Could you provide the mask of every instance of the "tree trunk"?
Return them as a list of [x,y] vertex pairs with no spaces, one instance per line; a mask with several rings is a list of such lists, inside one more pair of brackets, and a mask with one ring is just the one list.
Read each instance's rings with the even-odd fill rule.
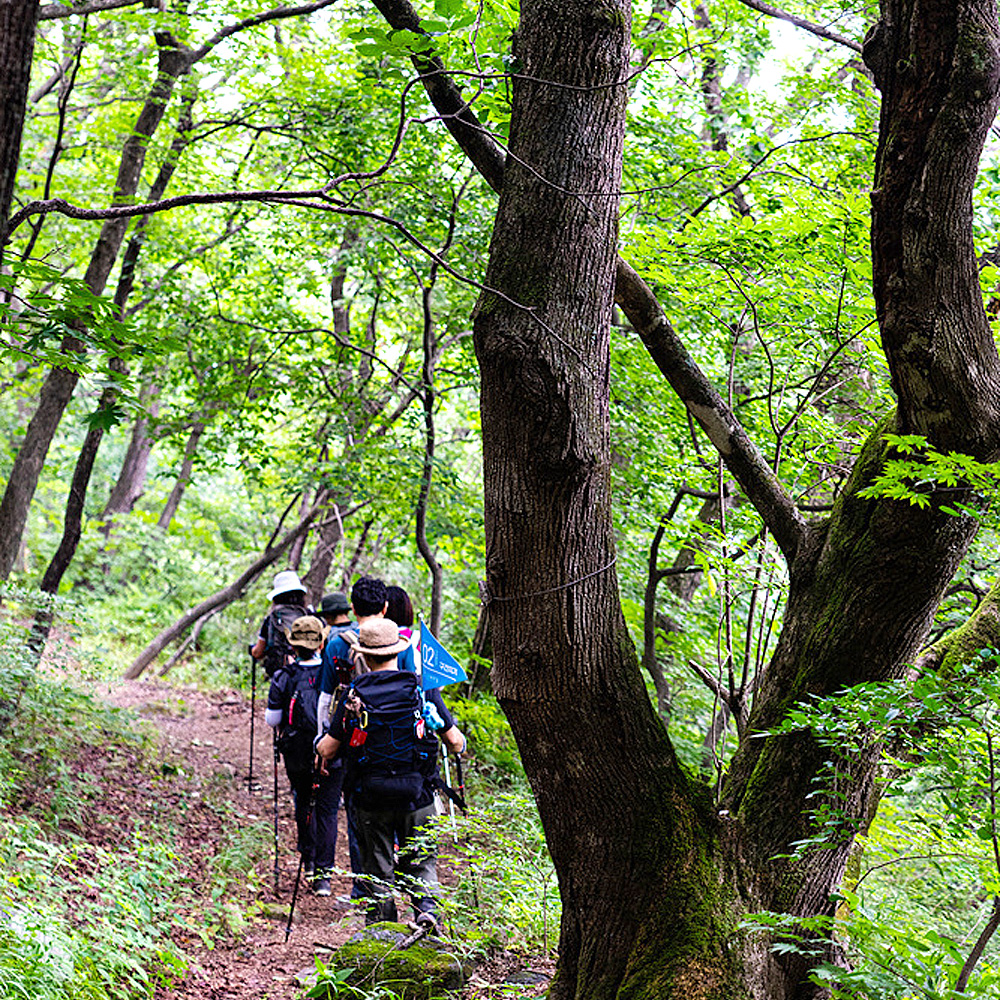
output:
[[[14,462],[9,481],[0,504],[0,580],[6,580],[13,566],[27,519],[29,508],[52,441],[79,378],[76,368],[55,367],[48,374],[40,392],[39,403]],[[150,138],[158,127],[177,79],[189,67],[188,54],[169,34],[158,32],[159,57],[157,79],[148,94],[132,132],[124,144],[112,204],[125,204],[135,195]],[[129,223],[127,219],[113,219],[105,223],[90,259],[84,280],[94,295],[103,293]],[[83,354],[85,346],[77,336],[67,335],[60,348],[67,357]]]
[[432,271],[431,279],[422,290],[423,334],[423,351],[421,389],[420,393],[423,412],[425,433],[421,483],[415,511],[415,537],[418,550],[426,565],[431,577],[431,594],[429,628],[434,635],[440,635],[442,612],[443,570],[427,537],[427,512],[433,475],[436,440],[434,409],[436,401],[434,378],[437,357],[435,327],[431,305],[436,266]]
[[[559,966],[550,997],[805,1000],[825,994],[808,980],[810,959],[772,954],[768,940],[739,934],[739,917],[764,908],[799,917],[827,914],[851,845],[878,806],[878,747],[840,761],[836,805],[843,819],[825,844],[796,853],[792,845],[815,835],[816,788],[830,754],[807,735],[744,738],[732,762],[718,802],[682,772],[648,702],[616,594],[608,487],[608,330],[611,300],[628,10],[612,3],[522,3],[508,159],[485,285],[474,321],[482,384],[488,586],[494,654],[493,684],[518,740],[558,875],[563,905]],[[872,228],[878,318],[899,399],[899,415],[874,431],[828,521],[806,525],[735,419],[690,359],[640,279],[620,261],[617,268],[619,298],[653,356],[764,517],[789,561],[790,593],[778,649],[759,683],[748,732],[758,734],[775,725],[799,701],[861,682],[902,678],[925,639],[940,598],[975,532],[972,520],[946,514],[935,496],[927,509],[857,496],[892,456],[882,436],[888,428],[927,435],[935,446],[994,460],[999,448],[1000,365],[981,303],[972,250],[971,187],[982,143],[996,111],[1000,67],[997,10],[989,0],[918,4],[913,0],[886,0],[866,54],[884,96]]]
[[158,520],[157,526],[164,531],[168,529],[179,506],[187,487],[190,483],[198,446],[201,438],[206,428],[206,422],[198,421],[192,425],[185,447],[181,468]]
[[38,0],[0,0],[0,261],[1,265],[8,235],[7,227],[12,203],[30,78],[39,5]]
[[105,535],[110,533],[114,515],[130,512],[144,492],[150,454],[153,446],[149,431],[150,418],[156,418],[158,411],[158,403],[156,399],[158,388],[153,378],[145,383],[140,393],[140,405],[145,408],[140,411],[135,422],[119,476],[110,494],[102,515],[105,525]]
[[[719,919],[711,910],[720,893],[700,867],[708,846],[707,800],[690,789],[645,692],[619,603],[610,512],[609,347],[629,39],[629,7],[623,2],[524,3],[514,52],[523,70],[515,79],[510,147],[485,284],[475,315],[475,345],[481,369],[488,591],[494,656],[493,687],[513,726],[559,878],[563,909],[558,971],[549,995],[555,1000],[571,997],[680,995],[632,988],[656,965],[658,975],[689,957],[721,997],[728,973],[720,959]],[[671,932],[689,922],[702,924],[697,934]]]
[[346,514],[346,507],[335,499],[325,508],[323,525],[317,530],[317,540],[311,556],[307,572],[301,579],[307,590],[307,601],[315,606],[321,601],[334,558],[343,539],[343,518]]

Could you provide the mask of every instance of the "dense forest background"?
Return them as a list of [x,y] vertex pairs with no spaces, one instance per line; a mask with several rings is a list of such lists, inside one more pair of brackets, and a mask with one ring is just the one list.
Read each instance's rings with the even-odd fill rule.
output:
[[[527,275],[518,287],[487,274],[500,181],[455,130],[474,111],[476,129],[505,151],[516,88],[532,80],[518,49],[516,4],[6,4],[38,16],[0,278],[0,574],[4,577],[4,732],[23,735],[42,653],[92,677],[159,673],[206,688],[250,685],[246,646],[256,634],[274,571],[296,567],[317,600],[370,571],[405,587],[433,629],[467,667],[471,683],[455,693],[486,744],[505,726],[495,712],[489,623],[502,601],[488,545],[479,367],[488,358],[485,333],[497,301],[530,315],[544,277]],[[787,9],[740,0],[634,5],[628,47],[617,250],[638,273],[802,520],[823,519],[864,485],[870,499],[968,526],[919,649],[951,650],[946,667],[903,691],[889,671],[867,684],[809,685],[782,732],[811,732],[816,799],[796,802],[809,829],[786,847],[788,858],[844,847],[833,893],[811,909],[760,893],[733,907],[738,925],[721,932],[709,913],[694,914],[720,936],[744,934],[765,942],[794,985],[770,996],[947,997],[997,995],[994,932],[1000,922],[1000,847],[995,829],[995,632],[979,627],[956,645],[955,629],[993,622],[996,459],[989,449],[936,447],[933,433],[891,424],[901,381],[892,373],[876,317],[869,214],[883,112],[872,71],[861,58],[865,32],[883,17],[874,3],[792,3]],[[704,790],[697,809],[727,817],[725,782],[776,650],[788,600],[790,545],[700,418],[669,386],[643,332],[619,300],[608,325],[608,505],[613,559],[566,574],[571,581],[596,577],[612,566],[641,681],[680,766]],[[995,135],[990,135],[971,197],[977,280],[992,332],[996,332],[998,187]],[[859,805],[837,785],[852,770],[846,761],[877,756],[878,793]],[[535,448],[558,482],[548,429],[559,424],[530,406],[523,455]],[[870,481],[849,486],[868,437],[895,450]],[[484,773],[517,784],[526,801],[529,780],[497,751]],[[546,764],[533,749],[524,755],[544,812]],[[469,102],[442,112],[444,67]],[[527,370],[528,399],[556,398],[560,389]],[[574,132],[550,136],[555,158],[573,159]],[[545,546],[528,529],[503,543],[539,553]],[[560,589],[544,581],[523,589],[530,599]],[[1,925],[6,947],[16,953],[18,930]],[[585,370],[589,360],[546,327]]]

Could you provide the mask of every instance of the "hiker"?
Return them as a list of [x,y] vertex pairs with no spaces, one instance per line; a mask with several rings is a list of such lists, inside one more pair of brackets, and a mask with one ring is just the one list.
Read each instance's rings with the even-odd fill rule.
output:
[[[368,668],[364,656],[355,652],[351,632],[345,630],[329,638],[323,652],[323,667],[319,708],[320,720],[326,720],[338,688],[348,687],[358,672],[366,672]],[[361,576],[355,583],[351,592],[351,606],[357,618],[357,625],[350,627],[355,636],[360,628],[368,620],[384,617],[389,609],[389,590],[381,579],[370,576]],[[438,731],[450,748],[454,748],[448,732],[455,727],[455,720],[443,702],[439,688],[425,693],[428,707],[428,723]],[[398,658],[398,669],[419,674],[415,647],[408,641]],[[412,604],[403,588],[395,588],[405,599],[405,606],[409,608],[409,626],[413,624]],[[454,737],[455,743],[461,747],[461,738]]]
[[[397,919],[393,887],[397,874],[410,895],[417,923],[435,929],[436,852],[428,842],[412,847],[412,840],[424,833],[427,822],[435,813],[434,790],[437,774],[437,740],[428,732],[423,716],[423,702],[416,674],[398,669],[398,657],[410,644],[400,636],[395,622],[376,614],[361,622],[357,646],[370,668],[355,678],[336,706],[328,731],[317,740],[316,750],[323,759],[331,760],[341,748],[346,762],[345,795],[349,800],[358,846],[362,892],[367,899],[366,924]],[[451,737],[459,752],[465,748],[465,737],[452,725]],[[399,845],[395,862],[394,845]]]
[[[419,639],[419,630],[414,638],[414,613],[411,600],[406,590],[398,585],[388,585],[386,589],[387,593],[387,603],[384,616],[398,625],[401,638],[407,638],[411,647],[399,657],[399,668],[415,672],[419,678],[422,672],[421,653],[418,645]],[[428,720],[434,729],[445,731],[456,722],[444,703],[440,687],[423,691],[428,709]]]
[[280,667],[289,665],[294,658],[286,637],[288,630],[296,619],[308,613],[306,605],[306,589],[294,570],[285,570],[275,574],[272,590],[267,596],[272,603],[272,609],[263,620],[257,640],[250,648],[249,653],[255,660],[262,661],[265,673],[270,679]]
[[323,597],[316,614],[323,619],[332,630],[350,627],[354,624],[350,619],[351,605],[346,595],[340,592],[334,592]]
[[277,731],[277,747],[283,758],[294,802],[297,831],[297,849],[301,856],[302,869],[316,896],[330,896],[338,828],[338,810],[344,773],[343,766],[317,766],[313,747],[317,725],[318,682],[321,665],[320,651],[326,638],[326,626],[315,616],[301,616],[292,623],[287,638],[294,655],[293,663],[279,668],[271,680],[265,722]]
[[396,623],[399,628],[401,637],[410,640],[413,634],[414,613],[411,600],[406,590],[398,585],[387,585],[387,605],[385,616]]

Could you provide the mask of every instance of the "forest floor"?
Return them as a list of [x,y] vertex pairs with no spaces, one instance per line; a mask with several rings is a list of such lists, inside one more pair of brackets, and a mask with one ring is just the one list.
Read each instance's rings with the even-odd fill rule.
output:
[[[148,723],[158,744],[157,767],[140,767],[137,754],[130,760],[91,759],[81,763],[105,793],[88,813],[86,835],[90,840],[113,842],[125,821],[148,815],[177,832],[177,862],[193,885],[208,884],[206,872],[231,845],[234,830],[250,826],[273,831],[273,765],[271,732],[262,721],[264,705],[258,688],[253,760],[253,784],[248,788],[250,715],[249,701],[238,691],[203,692],[153,679],[128,682],[92,684],[91,690],[102,702],[131,710]],[[363,913],[336,898],[350,893],[350,880],[345,875],[334,879],[330,898],[315,897],[304,883],[299,886],[293,927],[286,943],[285,924],[298,865],[291,800],[283,770],[278,771],[278,892],[273,879],[274,856],[249,873],[233,872],[231,879],[245,878],[246,886],[225,895],[237,902],[216,904],[209,898],[189,918],[190,933],[174,932],[174,938],[190,961],[187,973],[169,988],[159,987],[156,1000],[286,1000],[301,997],[316,968],[316,958],[329,962],[335,949],[363,926]],[[542,984],[530,990],[503,986],[508,974],[522,967],[515,957],[500,955],[481,966],[467,992],[479,997],[512,991],[522,996],[540,991]],[[337,850],[338,868],[349,871],[344,814],[341,809]],[[438,867],[441,880],[447,884],[452,877],[447,860]],[[213,914],[211,933],[206,933],[205,913]]]

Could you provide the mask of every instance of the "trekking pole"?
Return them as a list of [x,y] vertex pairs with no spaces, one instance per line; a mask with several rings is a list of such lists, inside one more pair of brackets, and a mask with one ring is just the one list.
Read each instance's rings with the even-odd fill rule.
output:
[[466,797],[462,759],[461,754],[456,754],[456,774],[458,781],[458,791],[463,801],[467,804],[468,800]]
[[[311,825],[317,799],[322,765],[318,765],[314,760],[311,784],[309,806],[305,822],[307,827]],[[304,855],[300,852],[299,863],[293,889],[288,918],[285,931],[285,942],[286,944],[291,932],[295,907],[304,863]]]
[[[446,784],[450,789],[451,783],[450,770],[447,746],[442,742],[442,756],[445,773],[445,780]],[[453,841],[457,842],[458,838],[457,833],[457,829],[455,820],[454,803],[450,796],[448,796],[448,804]]]
[[279,894],[279,880],[280,874],[278,853],[279,849],[278,820],[278,762],[279,754],[277,730],[276,727],[273,731],[273,748],[274,770],[273,797],[274,852],[274,872],[275,894]]
[[285,930],[285,943],[287,944],[291,931],[295,906],[297,898],[303,867],[303,856],[300,854],[298,867],[293,889],[288,918]]
[[248,773],[248,794],[252,796],[253,790],[254,735],[255,715],[256,670],[256,659],[251,655],[251,707],[250,730],[249,764]]

